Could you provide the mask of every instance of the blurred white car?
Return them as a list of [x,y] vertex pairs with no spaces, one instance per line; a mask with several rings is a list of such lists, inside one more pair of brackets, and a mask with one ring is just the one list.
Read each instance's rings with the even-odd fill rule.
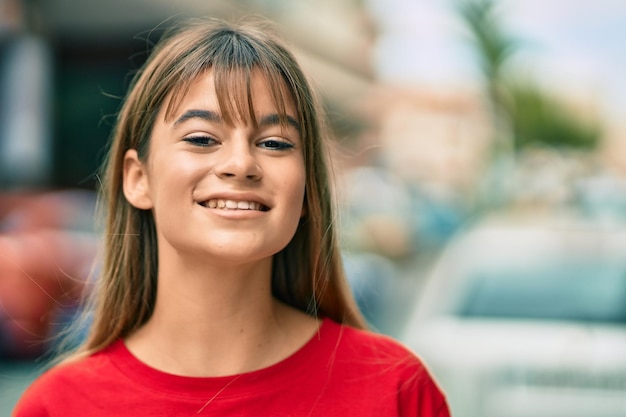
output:
[[423,358],[447,395],[453,417],[626,417],[626,229],[587,222],[553,221],[529,222],[514,220],[482,222],[469,228],[452,241],[435,264],[419,294],[415,309],[401,338]]

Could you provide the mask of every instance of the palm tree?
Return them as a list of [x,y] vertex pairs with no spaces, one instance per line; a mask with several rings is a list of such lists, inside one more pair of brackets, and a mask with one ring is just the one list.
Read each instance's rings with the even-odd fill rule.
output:
[[595,122],[587,123],[571,115],[563,104],[543,90],[530,80],[522,81],[505,68],[511,57],[521,46],[521,42],[511,37],[502,27],[500,17],[497,10],[497,0],[457,0],[456,4],[459,13],[473,37],[473,44],[485,78],[487,94],[491,106],[496,135],[494,151],[496,157],[514,156],[516,152],[531,146],[547,146],[554,148],[592,149],[599,143],[600,129]]
[[511,117],[507,103],[507,93],[504,79],[505,75],[504,66],[511,55],[516,51],[518,43],[506,34],[499,22],[495,0],[457,0],[458,11],[473,37],[473,45],[477,52],[478,59],[485,78],[487,93],[492,114],[496,137],[494,151],[498,157],[513,151],[513,139],[511,135]]

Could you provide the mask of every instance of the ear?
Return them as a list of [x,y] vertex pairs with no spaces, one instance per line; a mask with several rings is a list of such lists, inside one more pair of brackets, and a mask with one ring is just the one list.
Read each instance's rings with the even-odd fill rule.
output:
[[153,203],[151,198],[148,177],[144,164],[140,161],[136,149],[129,149],[124,156],[123,171],[123,190],[126,198],[130,204],[139,209],[147,210],[153,208]]

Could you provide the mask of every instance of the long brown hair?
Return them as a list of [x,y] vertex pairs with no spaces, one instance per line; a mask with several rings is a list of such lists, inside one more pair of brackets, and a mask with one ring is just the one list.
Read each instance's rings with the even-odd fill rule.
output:
[[290,243],[273,257],[272,290],[276,298],[314,316],[320,315],[359,328],[365,327],[365,323],[353,299],[343,272],[335,227],[334,200],[329,175],[328,140],[323,131],[317,99],[295,59],[285,46],[267,31],[256,24],[235,24],[209,19],[196,19],[177,24],[163,36],[142,68],[135,76],[118,117],[101,177],[101,207],[104,213],[104,252],[96,289],[91,300],[92,322],[87,338],[78,351],[84,353],[93,352],[134,331],[147,321],[152,314],[156,297],[158,260],[155,224],[151,211],[137,209],[127,202],[122,190],[124,156],[127,150],[136,149],[141,160],[147,159],[152,129],[159,109],[167,102],[166,117],[170,116],[192,81],[207,71],[212,71],[220,107],[226,122],[240,116],[255,124],[250,93],[251,71],[259,71],[269,82],[278,109],[285,109],[285,94],[290,94],[297,110],[304,145],[303,150],[306,169],[305,215]]

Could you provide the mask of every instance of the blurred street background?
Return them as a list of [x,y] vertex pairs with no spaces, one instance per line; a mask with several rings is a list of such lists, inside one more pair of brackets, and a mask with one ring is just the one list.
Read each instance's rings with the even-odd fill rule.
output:
[[[493,223],[547,227],[553,231],[583,228],[608,237],[625,228],[626,211],[626,3],[622,0],[403,0],[106,0],[0,0],[0,416],[7,416],[22,391],[39,372],[60,331],[72,320],[83,292],[88,289],[98,245],[98,225],[93,221],[97,173],[113,122],[131,78],[163,30],[174,20],[192,16],[210,16],[231,20],[252,15],[269,19],[290,45],[321,95],[334,137],[341,234],[346,270],[355,295],[373,329],[400,339],[424,356],[449,396],[455,417],[560,416],[626,417],[626,267],[619,263],[615,280],[597,282],[601,269],[592,269],[585,287],[615,295],[616,316],[594,315],[591,320],[578,314],[474,313],[452,308],[444,313],[476,324],[485,317],[506,326],[567,323],[585,334],[611,328],[609,343],[568,338],[566,343],[584,345],[586,354],[557,368],[553,360],[534,362],[529,354],[546,332],[525,330],[524,358],[499,352],[510,379],[468,373],[452,358],[427,355],[442,330],[428,331],[432,341],[417,340],[422,328],[432,329],[420,311],[424,289],[449,258],[444,255],[457,238]],[[553,271],[560,285],[548,304],[558,305],[562,288],[577,285],[568,280],[574,258],[560,255]],[[516,235],[502,233],[498,242],[471,248],[473,259],[500,257]],[[532,265],[538,255],[523,245],[510,250],[525,256],[511,265]],[[490,327],[490,331],[476,330],[485,343],[513,337]],[[437,293],[446,306],[450,295],[462,298],[458,285]],[[474,396],[457,392],[455,386],[476,386],[489,380]],[[583,406],[563,408],[569,396],[587,399]],[[467,341],[447,339],[460,353]],[[555,245],[574,241],[560,232]],[[605,254],[600,251],[588,264],[597,265]],[[535,401],[545,401],[543,409],[525,407]],[[580,247],[565,252],[580,257]],[[496,403],[489,397],[507,391]],[[536,312],[534,295],[527,310]],[[585,369],[584,362],[601,365]],[[595,308],[608,299],[598,298]]]

